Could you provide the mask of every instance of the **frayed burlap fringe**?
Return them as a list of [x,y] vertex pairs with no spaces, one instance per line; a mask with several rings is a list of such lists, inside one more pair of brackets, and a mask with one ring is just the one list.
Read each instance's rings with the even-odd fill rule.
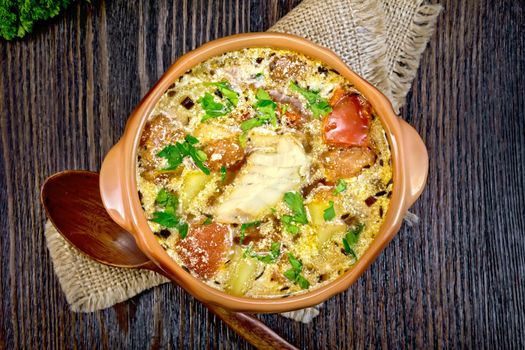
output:
[[[402,106],[419,66],[419,60],[433,31],[437,17],[441,9],[440,5],[424,5],[422,0],[305,0],[269,30],[286,32],[305,37],[336,52],[352,69],[379,88],[391,101],[396,111]],[[73,311],[88,312],[106,308],[128,299],[145,290],[169,281],[152,271],[123,269],[106,266],[93,261],[78,252],[62,238],[48,221],[45,232],[48,247],[59,282]],[[319,314],[319,306],[280,314],[296,321],[308,323]],[[408,213],[404,220],[410,225],[416,224],[418,220],[416,215]]]
[[385,14],[386,32],[386,68],[389,81],[391,85],[391,100],[395,111],[399,114],[399,109],[404,105],[406,96],[417,73],[421,55],[425,49],[430,38],[434,31],[437,18],[442,9],[441,5],[423,5],[423,0],[381,0],[380,2]]
[[310,323],[314,318],[318,316],[320,311],[319,311],[322,306],[322,304],[320,304],[313,307],[287,312],[281,313],[280,315],[291,319],[298,322],[306,323]]
[[384,20],[379,1],[375,0],[356,0],[352,1],[330,0],[321,1],[317,0],[305,0],[273,26],[268,31],[281,32],[295,34],[306,38],[320,45],[331,49],[339,56],[357,73],[369,81],[390,98],[390,84],[384,63],[386,54]]
[[48,221],[46,225],[45,233],[47,244],[53,263],[53,267],[72,311],[89,312],[109,307],[119,302],[124,301],[148,288],[170,281],[164,277],[152,271],[117,268],[101,264],[81,254],[74,248],[58,233],[53,225]]

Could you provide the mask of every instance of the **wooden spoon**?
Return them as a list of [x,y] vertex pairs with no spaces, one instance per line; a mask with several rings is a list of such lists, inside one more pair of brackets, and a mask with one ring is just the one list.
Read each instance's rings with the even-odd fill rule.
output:
[[[112,266],[124,268],[135,268],[152,270],[164,275],[163,271],[154,264],[138,247],[133,236],[114,222],[107,213],[102,203],[99,190],[99,177],[98,173],[86,171],[63,171],[48,178],[42,187],[41,194],[41,199],[48,217],[63,237],[83,254],[101,263]],[[208,309],[219,317],[236,332],[250,343],[258,348],[267,349],[297,349],[282,338],[256,318],[248,314],[230,311],[214,305],[205,304]]]

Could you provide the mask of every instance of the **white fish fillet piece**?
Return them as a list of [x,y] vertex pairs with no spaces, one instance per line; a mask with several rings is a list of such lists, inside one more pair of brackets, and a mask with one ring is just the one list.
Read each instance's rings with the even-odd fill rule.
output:
[[300,142],[291,135],[263,135],[251,134],[251,141],[255,150],[248,156],[246,165],[242,168],[232,184],[232,189],[215,209],[214,217],[216,221],[223,223],[243,223],[257,220],[262,215],[282,200],[285,193],[299,188],[302,176],[308,173],[309,161]]

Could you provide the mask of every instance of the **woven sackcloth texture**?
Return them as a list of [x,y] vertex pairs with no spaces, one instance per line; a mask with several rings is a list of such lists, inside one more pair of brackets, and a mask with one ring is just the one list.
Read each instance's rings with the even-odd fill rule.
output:
[[[309,39],[336,52],[352,69],[379,88],[391,101],[397,111],[402,105],[418,68],[420,56],[433,32],[435,21],[441,9],[439,5],[425,5],[422,0],[305,0],[269,30],[274,31],[292,33]],[[72,311],[89,312],[109,307],[134,296],[142,291],[169,281],[163,277],[153,272],[115,268],[99,264],[80,254],[61,237],[52,225],[48,222],[44,231],[56,274]],[[308,322],[320,313],[318,307],[281,314],[297,321]]]

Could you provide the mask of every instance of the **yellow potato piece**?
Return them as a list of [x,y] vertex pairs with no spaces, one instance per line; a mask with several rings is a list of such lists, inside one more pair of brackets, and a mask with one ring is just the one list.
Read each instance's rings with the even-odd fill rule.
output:
[[342,224],[337,224],[325,221],[324,216],[324,212],[329,206],[329,202],[322,200],[315,200],[307,204],[307,208],[310,215],[311,222],[315,227],[317,234],[319,248],[324,243],[330,239],[334,234],[344,232],[346,229],[346,225]]
[[228,293],[239,296],[243,295],[249,290],[253,283],[255,279],[259,265],[259,263],[257,260],[250,258],[244,258],[243,255],[242,249],[237,247],[232,263],[234,264],[226,289]]
[[333,225],[327,225],[318,227],[317,231],[317,235],[319,247],[321,247],[323,243],[327,241],[335,234],[343,233],[346,229],[346,225],[342,224],[337,224]]
[[181,190],[181,200],[183,208],[187,208],[192,200],[196,197],[199,192],[203,190],[206,185],[211,178],[211,177],[205,174],[199,170],[191,171],[185,174],[182,185]]
[[329,203],[324,201],[313,201],[309,203],[308,202],[307,207],[308,211],[310,215],[311,221],[314,225],[319,226],[325,225],[324,214],[324,210],[329,207]]

